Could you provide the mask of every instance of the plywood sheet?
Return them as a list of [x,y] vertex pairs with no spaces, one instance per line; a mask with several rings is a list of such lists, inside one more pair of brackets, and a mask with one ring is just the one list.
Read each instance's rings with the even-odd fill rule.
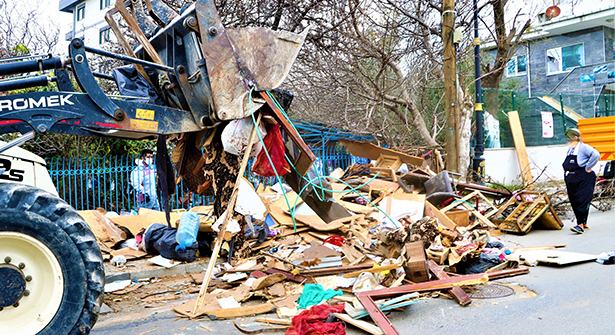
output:
[[341,144],[347,147],[351,154],[355,156],[367,158],[373,160],[378,160],[381,154],[392,156],[398,156],[403,163],[409,164],[417,166],[422,166],[424,160],[423,158],[410,155],[390,149],[380,147],[368,142],[357,141],[355,140],[340,139]]
[[561,265],[566,265],[596,260],[597,256],[595,255],[580,253],[562,251],[554,250],[520,250],[514,253],[519,255],[520,259],[524,258],[528,260],[536,260],[541,263],[545,263]]

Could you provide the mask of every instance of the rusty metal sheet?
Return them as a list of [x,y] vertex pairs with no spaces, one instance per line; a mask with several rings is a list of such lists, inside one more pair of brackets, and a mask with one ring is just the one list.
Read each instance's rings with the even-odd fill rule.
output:
[[601,160],[609,160],[613,159],[613,155],[615,152],[615,116],[611,116],[607,117],[603,117],[578,120],[577,126],[581,134],[582,141],[597,149],[600,152]]
[[175,18],[179,15],[165,3],[160,0],[145,0],[146,6],[150,15],[155,21],[159,21],[161,23],[165,26]]
[[253,28],[227,29],[228,37],[236,53],[244,62],[247,67],[252,73],[256,81],[258,90],[271,90],[277,88],[284,80],[287,76],[295,60],[304,41],[309,29],[304,30],[301,35],[285,31],[275,31],[261,27]]

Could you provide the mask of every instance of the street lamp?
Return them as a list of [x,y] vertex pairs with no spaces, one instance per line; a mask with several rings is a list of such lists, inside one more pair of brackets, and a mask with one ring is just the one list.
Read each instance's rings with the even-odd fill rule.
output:
[[481,88],[480,52],[480,43],[478,29],[478,15],[477,0],[473,0],[474,20],[474,45],[475,67],[475,85],[476,95],[475,104],[476,134],[476,142],[474,150],[473,167],[473,181],[479,184],[484,184],[485,169],[484,156],[483,133],[483,109]]

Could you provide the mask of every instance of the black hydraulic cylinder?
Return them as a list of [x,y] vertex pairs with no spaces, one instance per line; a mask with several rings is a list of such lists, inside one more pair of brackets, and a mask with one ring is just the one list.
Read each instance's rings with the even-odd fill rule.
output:
[[7,63],[0,64],[0,76],[19,74],[55,69],[64,67],[63,66],[61,57],[53,57],[50,58],[34,60],[22,61]]
[[33,87],[42,86],[47,86],[49,83],[49,77],[42,75],[41,76],[12,80],[8,81],[0,82],[0,92],[13,90]]

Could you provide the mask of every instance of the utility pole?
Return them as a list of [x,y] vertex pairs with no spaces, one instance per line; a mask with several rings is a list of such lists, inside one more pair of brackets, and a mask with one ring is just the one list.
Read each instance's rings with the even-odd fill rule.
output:
[[446,169],[453,172],[459,172],[458,123],[456,100],[457,87],[456,82],[456,73],[455,48],[453,40],[453,36],[455,20],[455,0],[443,0],[442,28],[443,49],[443,66],[445,97],[445,106],[446,118],[445,135]]
[[478,29],[478,17],[477,0],[473,0],[474,18],[474,45],[475,67],[475,89],[476,93],[475,108],[476,140],[473,162],[474,181],[479,184],[484,184],[485,168],[483,137],[483,110],[481,86],[480,53],[480,43]]

